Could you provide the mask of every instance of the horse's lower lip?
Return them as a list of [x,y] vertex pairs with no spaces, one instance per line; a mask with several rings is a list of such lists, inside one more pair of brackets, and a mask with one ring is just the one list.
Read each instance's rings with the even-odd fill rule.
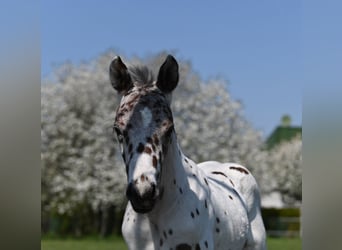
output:
[[152,201],[147,201],[139,202],[142,204],[137,204],[133,201],[130,201],[133,208],[135,212],[140,213],[147,213],[151,211],[153,209],[154,205],[154,200],[150,200]]
[[153,209],[151,208],[136,208],[133,206],[134,211],[138,213],[144,214],[149,212]]

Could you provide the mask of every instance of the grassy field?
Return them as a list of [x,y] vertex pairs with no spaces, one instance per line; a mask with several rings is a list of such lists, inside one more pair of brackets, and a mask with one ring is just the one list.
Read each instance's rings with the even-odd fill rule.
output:
[[[128,250],[122,238],[116,237],[112,237],[114,238],[106,239],[89,238],[78,240],[80,239],[42,239],[41,244],[41,250]],[[297,238],[268,238],[267,242],[268,250],[301,250],[301,239]]]

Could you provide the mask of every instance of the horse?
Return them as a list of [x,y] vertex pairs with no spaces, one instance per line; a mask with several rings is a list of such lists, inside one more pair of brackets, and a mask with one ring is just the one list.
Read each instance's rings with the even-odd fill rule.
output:
[[265,235],[265,230],[260,211],[260,195],[256,181],[248,169],[241,165],[234,163],[222,163],[210,161],[197,164],[188,157],[184,155],[177,141],[171,106],[172,93],[178,84],[179,78],[179,67],[177,61],[172,55],[168,55],[160,68],[156,79],[150,69],[142,65],[126,66],[119,56],[115,57],[109,65],[109,77],[112,86],[122,98],[117,109],[113,128],[117,136],[127,175],[127,184],[126,195],[128,202],[123,219],[122,230],[124,239],[130,250],[150,250],[154,249],[169,250],[213,249],[248,250],[266,250]]

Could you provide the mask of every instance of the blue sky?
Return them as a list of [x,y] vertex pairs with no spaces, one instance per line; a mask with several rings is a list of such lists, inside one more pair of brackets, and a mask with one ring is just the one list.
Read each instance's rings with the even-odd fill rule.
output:
[[42,78],[52,72],[53,67],[68,60],[74,63],[95,58],[101,53],[110,48],[116,49],[127,56],[137,55],[144,56],[164,50],[177,50],[176,57],[191,61],[194,69],[204,80],[218,76],[223,77],[229,81],[229,88],[234,98],[242,101],[246,117],[255,127],[267,135],[278,125],[282,114],[290,114],[293,125],[302,125],[302,90],[303,86],[302,65],[302,9],[301,2],[292,0],[284,1],[181,1],[164,2],[158,1],[93,1],[67,0],[51,1],[46,0],[41,2],[42,7],[41,20]]

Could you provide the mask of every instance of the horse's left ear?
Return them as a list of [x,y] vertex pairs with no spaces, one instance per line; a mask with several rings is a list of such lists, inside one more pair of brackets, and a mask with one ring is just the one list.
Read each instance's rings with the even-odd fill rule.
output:
[[172,92],[176,87],[178,83],[179,77],[179,73],[178,64],[176,60],[172,55],[168,55],[165,61],[160,68],[159,71],[156,86],[162,91],[167,94],[168,93]]

